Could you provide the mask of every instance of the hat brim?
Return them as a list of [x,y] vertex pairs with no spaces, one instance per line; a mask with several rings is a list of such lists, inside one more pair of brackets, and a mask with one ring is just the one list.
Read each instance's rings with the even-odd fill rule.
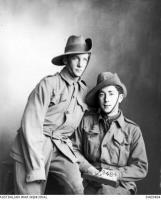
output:
[[[115,83],[111,81],[110,83],[109,80],[106,80],[97,85],[92,89],[90,91],[87,95],[86,98],[86,102],[89,106],[93,107],[97,107],[98,106],[97,101],[97,95],[96,95],[99,90],[103,88],[111,85],[115,85],[117,86],[117,84],[115,84]],[[124,84],[122,83],[123,84],[119,85],[118,86],[122,88],[124,97],[124,99],[127,95],[127,90]]]
[[55,57],[51,60],[52,64],[60,66],[63,66],[64,64],[64,60],[63,62],[64,57],[66,57],[68,55],[83,54],[91,54],[91,52],[90,51],[86,52],[78,51],[80,52],[71,52],[65,53],[61,55]]

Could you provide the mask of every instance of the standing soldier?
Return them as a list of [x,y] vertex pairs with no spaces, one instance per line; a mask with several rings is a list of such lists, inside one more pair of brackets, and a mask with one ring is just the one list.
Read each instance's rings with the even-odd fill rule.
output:
[[75,36],[73,35],[68,38],[65,49],[65,53],[52,59],[53,64],[62,66],[65,65],[61,72],[54,75],[43,78],[37,85],[30,95],[23,115],[20,128],[12,149],[11,151],[11,155],[14,160],[15,184],[15,194],[35,194],[37,195],[44,194],[45,187],[49,171],[61,179],[69,194],[82,194],[83,192],[82,180],[76,158],[73,152],[71,140],[69,138],[77,127],[87,107],[84,101],[87,91],[86,85],[81,79],[82,75],[87,67],[91,55],[92,39],[86,39],[82,36]]

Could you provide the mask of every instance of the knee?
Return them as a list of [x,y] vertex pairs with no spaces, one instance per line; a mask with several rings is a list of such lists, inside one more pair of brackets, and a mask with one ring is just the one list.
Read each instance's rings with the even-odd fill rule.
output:
[[84,192],[83,182],[81,176],[72,176],[66,180],[68,186],[70,187],[73,194],[83,194]]
[[48,177],[48,179],[45,194],[77,194],[83,194],[84,190],[82,183],[82,181],[80,179],[76,178],[74,179],[71,175],[71,178],[64,175],[65,174],[50,173]]

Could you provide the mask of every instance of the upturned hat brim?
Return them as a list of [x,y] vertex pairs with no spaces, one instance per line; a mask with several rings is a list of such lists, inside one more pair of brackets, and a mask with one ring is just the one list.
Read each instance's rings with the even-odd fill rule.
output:
[[87,95],[86,98],[86,102],[89,106],[94,107],[95,107],[99,104],[96,103],[98,102],[97,99],[97,95],[98,91],[105,87],[112,85],[121,87],[123,91],[124,99],[127,95],[127,90],[124,84],[122,83],[118,85],[111,80],[112,81],[106,80],[102,82],[97,85],[92,89],[90,91]]
[[77,51],[79,52],[68,52],[55,57],[50,61],[55,65],[61,66],[65,65],[63,60],[64,58],[65,57],[69,55],[84,54],[91,54],[91,52],[90,51],[86,52],[82,51]]

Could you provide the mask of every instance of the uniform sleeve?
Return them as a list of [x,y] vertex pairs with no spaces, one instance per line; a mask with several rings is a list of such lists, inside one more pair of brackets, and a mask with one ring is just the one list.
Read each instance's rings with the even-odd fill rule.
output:
[[78,160],[79,167],[81,172],[87,172],[88,168],[92,166],[83,155],[83,148],[85,139],[84,137],[84,133],[83,129],[84,131],[83,125],[84,127],[84,119],[85,121],[84,116],[79,126],[75,132],[74,131],[73,137],[72,139],[74,152]]
[[[46,180],[45,172],[44,159],[42,152],[43,144],[44,140],[43,129],[43,124],[50,100],[51,92],[52,92],[51,87],[47,81],[46,79],[43,79],[36,87],[29,96],[27,104],[22,118],[21,125],[24,141],[26,148],[25,152],[23,150],[24,155],[25,163],[27,170],[26,182],[31,182],[37,180]],[[23,148],[25,148],[24,146],[23,144]]]
[[135,128],[133,131],[133,136],[132,141],[130,147],[130,155],[129,157],[127,166],[123,167],[120,167],[119,169],[122,175],[122,176],[121,180],[128,181],[136,181],[142,179],[147,175],[148,169],[148,164],[146,152],[145,145],[140,128],[139,127],[135,127]]

